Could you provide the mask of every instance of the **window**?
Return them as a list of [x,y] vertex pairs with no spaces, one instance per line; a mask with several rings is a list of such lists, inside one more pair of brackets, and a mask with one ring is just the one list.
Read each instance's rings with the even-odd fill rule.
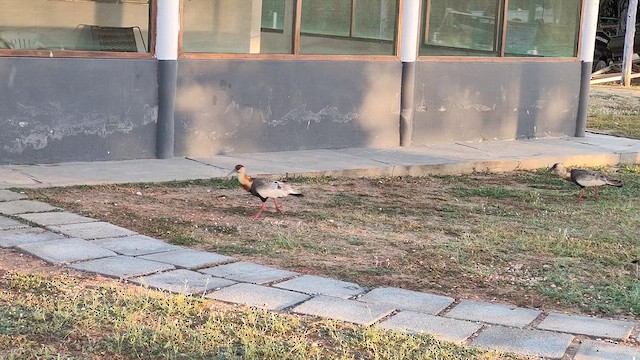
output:
[[284,28],[285,2],[284,0],[263,0],[262,7],[262,29],[267,30],[278,30],[282,31]]
[[144,53],[149,52],[149,30],[150,8],[149,0],[42,0],[0,0],[0,48],[15,50],[55,50]]
[[426,0],[425,25],[419,55],[442,56],[494,56],[574,57],[577,53],[577,44],[580,22],[581,0]]
[[433,0],[428,3],[426,23],[428,27],[425,44],[420,51],[422,55],[461,55],[496,56],[499,50],[498,33],[500,22],[500,0]]
[[580,2],[576,0],[571,1],[565,0],[510,0],[507,18],[506,46],[505,53],[508,55],[523,56],[521,55],[560,57],[571,57],[576,55],[580,12]]
[[302,0],[302,7],[300,47],[300,54],[332,54],[355,55],[395,55],[395,36],[397,27],[398,9],[398,0]]
[[[184,0],[182,35],[183,53],[251,54],[379,55],[394,55],[396,51],[396,40],[399,0]],[[296,35],[296,18],[299,23],[300,33]]]
[[278,53],[283,54],[291,53],[293,48],[292,32],[294,0],[185,0],[183,16],[183,52],[258,54]]

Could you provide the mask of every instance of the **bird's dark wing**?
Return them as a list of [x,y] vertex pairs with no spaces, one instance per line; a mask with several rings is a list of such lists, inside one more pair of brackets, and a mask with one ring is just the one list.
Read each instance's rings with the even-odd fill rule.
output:
[[583,169],[571,169],[571,180],[580,186],[585,187],[600,186],[608,184],[607,177],[600,173],[595,171]]

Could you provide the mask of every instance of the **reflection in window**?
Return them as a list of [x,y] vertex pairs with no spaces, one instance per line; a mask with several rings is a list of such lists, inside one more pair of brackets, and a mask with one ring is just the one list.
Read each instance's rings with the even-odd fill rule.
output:
[[351,1],[339,0],[303,0],[302,7],[302,11],[301,32],[306,33],[341,36],[349,36],[351,29],[352,7]]
[[294,0],[185,0],[183,15],[183,52],[262,54],[283,54],[292,53]]
[[426,38],[421,49],[421,54],[436,55],[461,55],[496,56],[498,51],[498,32],[500,0],[433,0],[429,2]]
[[[183,52],[247,54],[293,54],[294,33],[297,4],[296,0],[184,0],[183,19]],[[301,54],[370,55],[394,55],[396,48],[396,36],[399,0],[297,0],[301,2],[299,49]]]
[[1,7],[0,16],[0,48],[19,50],[57,50],[143,52],[149,52],[149,19],[150,7],[149,0],[129,0],[125,2],[114,1],[110,2],[67,0],[0,0]]
[[[426,6],[423,37],[419,55],[500,56],[503,49],[506,56],[532,56],[571,57],[576,56],[581,4],[581,0],[425,0]],[[504,34],[502,22],[507,19],[506,34]],[[504,35],[505,43],[501,44]],[[504,9],[507,2],[508,8]]]
[[283,30],[284,28],[285,4],[285,0],[262,0],[262,29]]
[[580,13],[580,0],[509,0],[505,54],[510,55],[517,55],[565,57],[571,57],[576,55]]
[[302,0],[300,50],[302,54],[372,55],[395,55],[395,38],[397,30],[398,0]]
[[395,37],[395,25],[396,21],[398,4],[394,1],[366,0],[357,0],[354,7],[356,15],[353,20],[353,29],[354,35],[358,37],[393,41]]

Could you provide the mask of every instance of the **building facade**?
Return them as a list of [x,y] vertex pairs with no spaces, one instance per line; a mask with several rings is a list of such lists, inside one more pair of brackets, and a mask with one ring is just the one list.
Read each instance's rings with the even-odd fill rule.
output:
[[0,164],[50,163],[72,161],[110,160],[328,148],[416,146],[458,141],[573,136],[580,132],[584,90],[584,59],[580,57],[588,1],[579,0],[258,0],[0,0],[0,159]]

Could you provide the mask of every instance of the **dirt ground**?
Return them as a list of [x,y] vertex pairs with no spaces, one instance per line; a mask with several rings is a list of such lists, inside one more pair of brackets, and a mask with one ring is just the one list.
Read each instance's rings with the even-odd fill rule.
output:
[[[41,196],[46,193],[47,200],[67,210],[113,223],[147,235],[192,248],[223,253],[240,259],[314,275],[333,276],[371,286],[394,286],[416,290],[430,289],[443,294],[456,290],[455,295],[467,298],[477,298],[479,293],[474,289],[485,285],[464,282],[447,281],[444,287],[441,281],[421,277],[424,271],[446,272],[447,264],[450,260],[439,255],[435,258],[422,259],[422,251],[431,244],[443,243],[456,234],[440,231],[425,235],[428,239],[414,232],[423,229],[422,215],[410,214],[396,199],[403,199],[405,203],[418,202],[425,205],[424,213],[434,211],[435,205],[447,201],[440,192],[428,190],[439,187],[427,178],[416,178],[412,185],[397,187],[392,180],[344,179],[329,180],[297,186],[304,189],[305,197],[280,199],[284,214],[275,214],[272,201],[259,220],[251,220],[259,207],[260,201],[236,186],[232,188],[215,189],[209,186],[198,185],[183,187],[125,186],[72,187],[31,191],[32,195]],[[7,249],[0,249],[0,277],[5,271],[48,272],[62,272],[66,269]],[[443,220],[434,218],[428,227],[435,226]],[[393,271],[394,267],[403,267],[402,272]],[[533,300],[527,305],[536,306],[537,302]],[[347,214],[342,212],[343,207],[349,209]],[[405,255],[413,253],[412,260]],[[414,208],[411,212],[424,210]]]
[[[272,201],[259,221],[251,219],[261,202],[231,182],[207,182],[59,188],[28,191],[31,195],[77,213],[103,220],[176,244],[232,256],[241,259],[304,273],[338,278],[370,286],[392,286],[464,298],[507,302],[526,307],[577,312],[584,311],[580,304],[561,301],[540,291],[538,286],[549,282],[550,272],[558,267],[555,257],[545,252],[513,255],[511,246],[530,247],[529,243],[514,244],[509,236],[522,236],[509,227],[523,217],[544,218],[548,209],[535,204],[550,202],[560,210],[563,202],[573,202],[578,191],[557,181],[532,179],[527,173],[515,176],[478,174],[461,180],[453,177],[354,179],[337,179],[329,178],[291,182],[305,193],[303,198],[282,199],[283,214],[274,214]],[[640,92],[619,87],[600,86],[593,89],[592,105],[605,109],[612,100],[620,104],[616,108],[637,103]],[[0,249],[0,271],[64,271],[23,255]],[[543,235],[532,233],[545,241],[554,240],[559,229],[545,229]],[[533,232],[538,225],[526,223],[520,232]],[[583,215],[572,211],[560,216],[572,219]],[[598,281],[584,270],[585,282]],[[594,224],[583,231],[596,231],[598,224]],[[640,112],[640,105],[626,111]],[[630,270],[616,269],[627,276]],[[565,226],[551,221],[550,226]]]

